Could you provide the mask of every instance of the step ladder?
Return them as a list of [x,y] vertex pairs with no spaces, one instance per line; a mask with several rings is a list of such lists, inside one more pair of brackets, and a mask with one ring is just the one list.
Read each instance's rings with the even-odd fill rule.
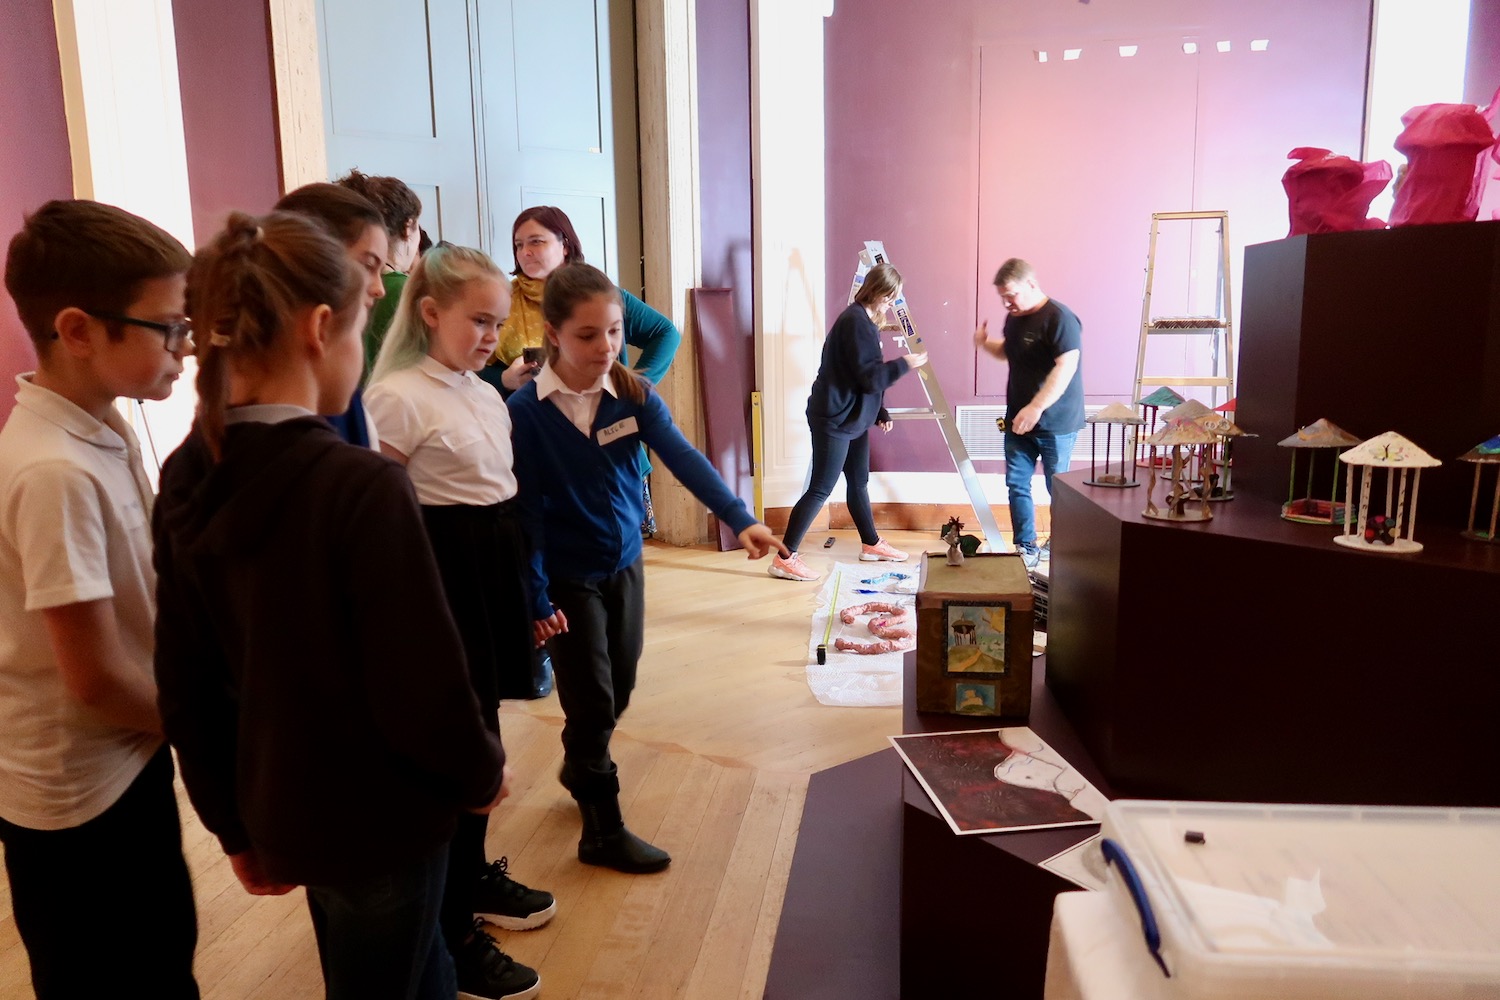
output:
[[[1212,407],[1235,398],[1234,349],[1228,215],[1226,211],[1153,212],[1150,233],[1133,399],[1138,400],[1157,387],[1210,387]],[[1158,315],[1153,312],[1153,284],[1156,266],[1158,234],[1162,222],[1216,220],[1219,245],[1214,313],[1210,315],[1182,316]],[[1181,373],[1148,374],[1145,367],[1148,345],[1153,339],[1167,336],[1207,338],[1211,375],[1194,376]],[[1227,394],[1219,399],[1220,389]]]
[[[916,371],[929,403],[929,407],[886,408],[892,420],[936,419],[970,500],[989,551],[1002,552],[1003,538],[944,393],[930,363]],[[877,264],[890,262],[881,241],[866,241],[851,287],[848,302],[852,303],[868,271]],[[922,353],[926,351],[924,343],[913,322],[903,292],[891,307],[898,321],[909,353]]]

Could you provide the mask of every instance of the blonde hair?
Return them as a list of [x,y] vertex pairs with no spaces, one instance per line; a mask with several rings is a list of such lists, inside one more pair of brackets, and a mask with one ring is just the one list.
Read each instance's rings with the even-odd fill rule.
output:
[[370,376],[372,384],[398,372],[414,366],[429,354],[431,347],[431,332],[422,316],[421,301],[428,296],[444,307],[452,303],[470,281],[487,277],[504,282],[509,280],[487,255],[476,249],[440,243],[430,248],[416,263],[405,282],[392,323],[384,339]]
[[[601,296],[611,299],[618,304],[622,302],[619,289],[602,271],[584,262],[562,264],[546,278],[542,309],[544,318],[550,330],[560,330],[580,303],[589,299]],[[610,377],[617,393],[638,405],[646,401],[648,383],[616,359],[611,368]],[[545,340],[547,363],[554,366],[560,352],[557,343],[549,335]]]
[[[230,366],[243,362],[264,363],[301,308],[329,305],[339,328],[349,323],[361,304],[366,279],[359,267],[348,258],[345,248],[317,222],[292,212],[276,212],[258,219],[239,212],[231,214],[223,231],[194,257],[188,276],[187,305],[195,332],[195,352],[197,360],[198,427],[216,460],[222,455]],[[359,337],[357,329],[345,335]]]

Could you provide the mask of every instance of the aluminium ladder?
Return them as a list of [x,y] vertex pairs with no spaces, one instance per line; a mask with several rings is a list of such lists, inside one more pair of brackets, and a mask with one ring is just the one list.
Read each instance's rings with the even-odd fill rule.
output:
[[[1235,352],[1233,328],[1228,213],[1224,211],[1153,212],[1151,225],[1133,399],[1142,399],[1152,386],[1190,386],[1211,388],[1212,407],[1235,397]],[[1219,246],[1214,315],[1158,316],[1152,312],[1152,293],[1160,222],[1216,220]],[[1211,375],[1193,376],[1181,373],[1147,374],[1145,366],[1148,343],[1156,336],[1195,336],[1208,338]],[[1227,394],[1222,402],[1217,395],[1222,388]]]
[[[956,468],[963,482],[990,552],[1002,552],[1003,538],[945,396],[930,363],[916,371],[929,403],[928,407],[900,408],[886,408],[892,420],[917,419],[936,419]],[[881,241],[866,241],[852,284],[849,299],[852,303],[868,271],[877,264],[890,262]],[[891,308],[900,324],[908,353],[922,353],[927,349],[911,318],[903,290]]]

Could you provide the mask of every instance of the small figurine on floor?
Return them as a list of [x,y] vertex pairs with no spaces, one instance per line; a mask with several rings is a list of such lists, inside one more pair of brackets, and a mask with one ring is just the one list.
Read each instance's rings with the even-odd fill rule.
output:
[[963,523],[958,517],[951,517],[945,525],[941,537],[948,545],[946,561],[947,566],[962,566],[964,562],[964,556],[961,546],[961,538]]

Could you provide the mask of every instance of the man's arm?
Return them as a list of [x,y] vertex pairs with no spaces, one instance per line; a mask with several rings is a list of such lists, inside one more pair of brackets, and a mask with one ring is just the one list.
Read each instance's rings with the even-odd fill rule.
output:
[[1051,369],[1036,396],[1010,419],[1009,425],[1016,433],[1026,434],[1036,426],[1045,410],[1059,400],[1079,368],[1081,350],[1073,349],[1057,356]]
[[155,684],[149,678],[120,670],[128,658],[121,645],[112,598],[46,608],[41,612],[66,689],[73,698],[109,723],[134,730],[159,735],[162,731]]
[[987,320],[982,322],[975,332],[974,337],[975,346],[1001,361],[1007,360],[1005,350],[1005,343],[1003,339],[996,341],[992,341],[988,338]]

